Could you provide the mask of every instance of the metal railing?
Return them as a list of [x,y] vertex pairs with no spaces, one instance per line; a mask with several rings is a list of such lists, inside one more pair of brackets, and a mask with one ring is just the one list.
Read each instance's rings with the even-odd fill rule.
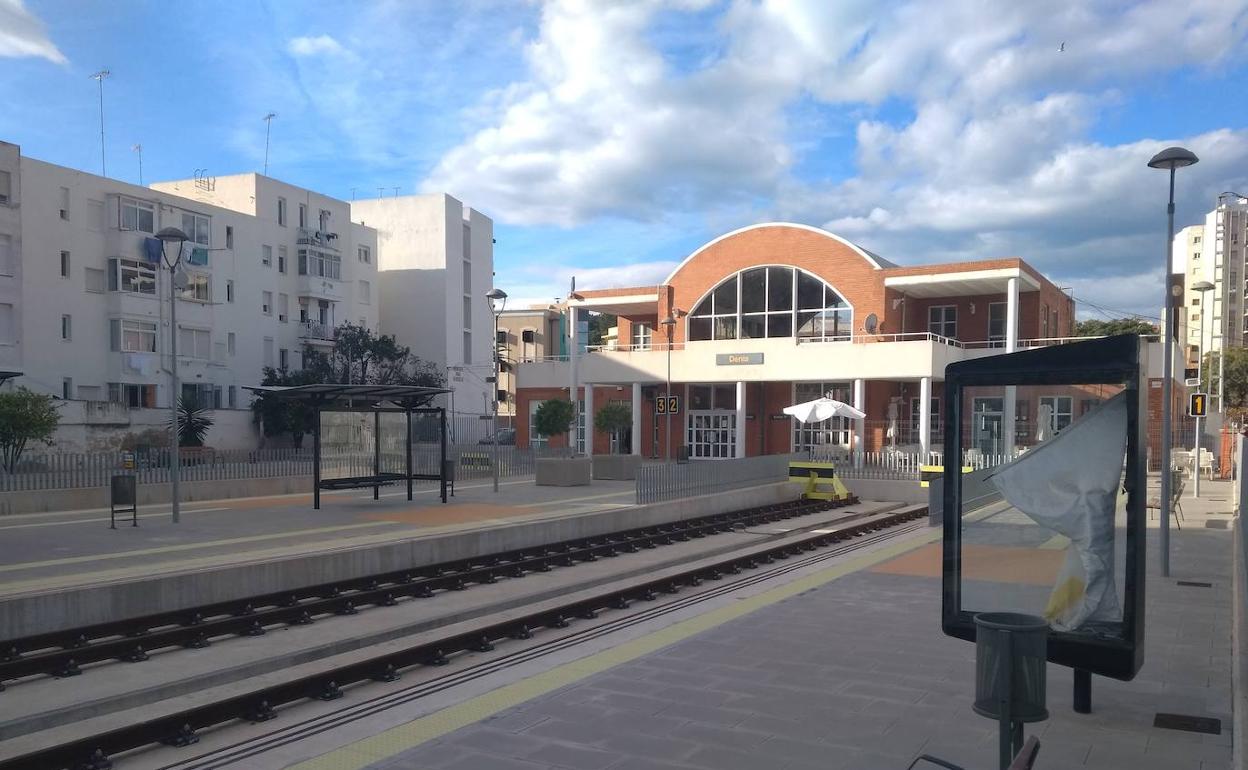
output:
[[[133,467],[127,467],[127,452],[25,454],[14,472],[0,471],[0,493],[96,487],[106,487],[115,474],[133,474],[140,485],[169,483],[170,453],[166,448],[133,453]],[[311,477],[313,473],[313,454],[310,447],[299,449],[232,450],[198,450],[181,448],[180,480],[188,482],[304,476]],[[490,444],[467,443],[448,446],[446,458],[455,462],[456,481],[490,478],[493,448]],[[370,450],[351,451],[322,449],[321,474],[323,479],[370,476],[374,473],[374,456]],[[499,446],[499,477],[510,478],[533,475],[537,458],[568,456],[570,449],[536,449]],[[412,466],[415,473],[436,474],[441,457],[438,443],[422,442],[412,446]],[[404,471],[403,451],[401,445],[384,447],[380,458],[381,472],[400,473]]]
[[335,340],[335,328],[330,324],[311,321],[302,321],[300,324],[300,337],[324,340]]
[[693,497],[768,483],[784,481],[788,479],[788,465],[791,461],[807,459],[804,454],[782,454],[727,460],[699,461],[684,463],[663,463],[643,464],[638,469],[636,479],[636,504],[645,504],[687,497]]

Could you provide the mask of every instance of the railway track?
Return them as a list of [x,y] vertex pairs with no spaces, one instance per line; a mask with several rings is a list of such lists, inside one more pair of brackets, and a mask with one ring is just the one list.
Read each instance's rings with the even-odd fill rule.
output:
[[[381,696],[254,741],[249,741],[192,761],[169,766],[194,770],[231,766],[246,758],[392,707],[587,640],[795,570],[807,567],[919,526],[904,527],[927,515],[923,509],[898,513],[884,514],[750,553],[724,557],[687,571],[609,591],[499,623],[484,623],[466,631],[253,691],[0,761],[0,770],[106,770],[113,767],[111,757],[158,743],[182,747],[198,741],[197,731],[238,721],[263,722],[277,717],[276,708],[312,699],[333,700],[343,697],[343,688],[374,681],[395,681],[402,670],[415,666],[441,666],[457,653],[490,651],[498,641],[529,638],[540,628],[566,628],[573,619],[593,619],[604,610],[622,610],[639,601],[648,601],[693,586],[792,558],[791,562],[640,613],[635,613],[430,681]],[[800,558],[804,553],[843,543],[848,545]]]
[[580,563],[823,511],[857,502],[856,498],[844,502],[810,501],[789,502],[577,539],[352,579],[26,637],[0,642],[0,691],[6,682],[44,674],[64,679],[82,674],[82,666],[107,661],[142,662],[152,651],[171,648],[203,648],[226,636],[259,636],[275,626],[308,625],[319,617],[356,614],[361,608],[393,606],[403,598],[426,599],[446,591],[454,591]]

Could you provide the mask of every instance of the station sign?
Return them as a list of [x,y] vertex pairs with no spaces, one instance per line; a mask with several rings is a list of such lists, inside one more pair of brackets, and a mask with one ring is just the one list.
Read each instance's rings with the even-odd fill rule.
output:
[[655,408],[656,414],[670,414],[674,415],[680,413],[680,397],[675,395],[661,394],[655,399]]
[[1190,393],[1188,416],[1193,417],[1203,417],[1207,416],[1207,402],[1208,398],[1207,393]]
[[753,353],[738,353],[716,354],[716,366],[722,366],[753,365],[760,365],[764,363],[764,354],[761,352]]

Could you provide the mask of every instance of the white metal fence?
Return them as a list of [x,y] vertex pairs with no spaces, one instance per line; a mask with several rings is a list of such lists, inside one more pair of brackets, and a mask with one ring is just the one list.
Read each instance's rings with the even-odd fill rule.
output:
[[732,490],[772,482],[785,481],[788,477],[788,465],[791,461],[807,459],[805,454],[781,454],[729,460],[697,461],[686,463],[665,463],[643,464],[638,469],[636,480],[636,503],[643,504]]
[[[107,486],[114,474],[134,474],[139,484],[169,483],[171,453],[167,448],[141,452],[49,453],[25,453],[12,474],[0,468],[0,492],[30,491]],[[189,482],[304,476],[313,475],[313,454],[310,447],[300,449],[214,450],[182,449],[180,453],[180,480]],[[491,477],[494,449],[490,444],[472,444],[447,445],[446,459],[454,461],[456,481]],[[322,479],[369,476],[374,473],[374,457],[371,451],[324,450],[321,457]],[[498,446],[499,477],[532,476],[536,457],[567,455],[567,450],[518,448],[513,446]],[[437,474],[442,453],[437,443],[419,443],[412,446],[413,472]],[[380,471],[402,473],[404,469],[402,445],[382,447]]]

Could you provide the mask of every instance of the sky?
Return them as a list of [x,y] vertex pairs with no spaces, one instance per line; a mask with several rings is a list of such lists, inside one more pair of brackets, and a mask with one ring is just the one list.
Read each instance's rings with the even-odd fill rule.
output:
[[219,175],[262,170],[266,114],[273,112],[269,175],[344,199],[439,191],[449,193],[495,220],[496,283],[519,304],[565,296],[572,275],[580,289],[655,284],[697,247],[725,232],[763,221],[791,221],[823,227],[901,265],[1020,256],[1077,296],[1082,317],[1157,316],[1164,272],[1166,173],[1145,167],[1154,152],[1176,143],[1195,151],[1202,162],[1178,173],[1177,226],[1200,223],[1221,191],[1248,191],[1248,0],[1017,2],[977,0],[550,0],[383,0],[377,1],[197,0],[0,0],[0,136],[38,159],[100,173],[100,94],[91,73],[109,69],[104,85],[104,158],[109,176],[137,182],[141,144],[144,181],[187,178],[200,168]]

